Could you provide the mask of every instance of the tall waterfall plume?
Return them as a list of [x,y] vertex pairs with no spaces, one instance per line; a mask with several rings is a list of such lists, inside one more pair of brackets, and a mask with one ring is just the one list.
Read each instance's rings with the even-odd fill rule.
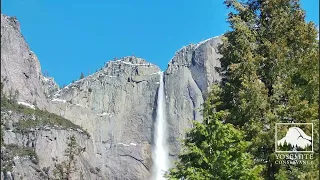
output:
[[152,156],[153,160],[152,176],[152,180],[164,180],[164,172],[168,170],[169,168],[168,152],[167,141],[167,125],[165,113],[165,96],[164,89],[163,72],[160,72],[160,84],[158,92],[157,107],[157,116],[154,128],[154,143]]

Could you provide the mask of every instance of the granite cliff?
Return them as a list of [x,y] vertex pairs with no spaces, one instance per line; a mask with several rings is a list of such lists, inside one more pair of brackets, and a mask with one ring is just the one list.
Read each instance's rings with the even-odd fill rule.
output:
[[[54,163],[64,161],[64,151],[67,147],[66,139],[71,135],[75,136],[80,146],[86,149],[77,159],[77,171],[71,174],[74,179],[140,179],[150,179],[152,163],[151,148],[153,144],[153,131],[156,118],[157,98],[160,76],[160,68],[140,58],[131,56],[108,62],[101,70],[93,74],[68,85],[60,89],[52,78],[43,76],[39,62],[36,56],[29,48],[20,31],[19,22],[14,18],[1,15],[1,81],[4,85],[3,92],[6,96],[13,96],[15,92],[19,92],[16,98],[17,103],[32,111],[33,113],[26,114],[26,112],[8,108],[1,108],[1,129],[3,133],[2,139],[1,160],[11,167],[1,172],[1,179],[47,179],[53,177]],[[164,75],[166,114],[168,125],[170,154],[173,161],[180,149],[179,139],[183,137],[186,128],[190,128],[190,120],[195,119],[201,121],[201,114],[199,109],[204,101],[212,83],[220,80],[215,68],[219,66],[217,48],[221,41],[218,36],[196,44],[185,46],[177,52],[169,63]],[[33,110],[56,115],[61,119],[59,125],[40,123],[36,127],[28,126],[23,133],[17,130],[16,122],[35,120]],[[29,156],[19,154],[11,155],[8,150],[12,146],[24,149],[27,148],[37,156],[36,162]],[[43,113],[41,115],[38,119],[43,119]]]
[[169,63],[165,75],[166,108],[169,134],[170,154],[174,158],[179,153],[180,147],[180,139],[184,138],[185,130],[191,127],[191,123],[190,120],[195,120],[202,121],[202,116],[200,111],[201,107],[212,84],[220,80],[220,78],[214,67],[220,67],[218,59],[220,56],[217,52],[218,45],[222,40],[218,37],[214,37],[199,43],[200,44],[192,44],[184,47],[178,51]]
[[19,91],[18,100],[30,104],[36,104],[40,108],[44,108],[48,106],[47,96],[49,96],[49,93],[54,91],[57,87],[55,83],[51,84],[50,79],[44,77],[41,72],[41,68],[40,63],[37,57],[30,49],[20,31],[20,25],[18,21],[15,17],[11,17],[1,14],[1,82],[5,83],[4,90],[5,94],[13,94]]

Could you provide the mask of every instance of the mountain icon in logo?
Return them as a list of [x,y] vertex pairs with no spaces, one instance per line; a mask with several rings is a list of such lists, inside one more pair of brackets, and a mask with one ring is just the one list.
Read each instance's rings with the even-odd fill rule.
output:
[[287,132],[285,136],[286,137],[284,137],[278,141],[277,142],[278,146],[282,146],[286,143],[285,142],[289,145],[289,144],[293,147],[297,147],[303,149],[307,148],[307,147],[312,145],[312,140],[311,136],[309,136],[301,129],[297,127],[290,127]]

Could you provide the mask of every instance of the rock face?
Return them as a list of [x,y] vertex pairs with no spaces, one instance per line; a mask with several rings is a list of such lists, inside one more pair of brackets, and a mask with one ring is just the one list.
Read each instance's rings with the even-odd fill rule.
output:
[[[14,144],[20,147],[33,147],[39,158],[38,165],[27,158],[17,157],[14,169],[9,172],[1,173],[1,179],[18,179],[22,173],[26,179],[43,179],[43,168],[53,168],[54,159],[63,160],[63,151],[66,147],[65,139],[70,135],[74,135],[81,146],[86,148],[86,152],[79,158],[77,166],[79,170],[75,173],[74,178],[79,179],[82,171],[85,175],[84,179],[116,179],[123,180],[136,179],[141,180],[150,179],[152,163],[151,152],[153,141],[154,123],[156,119],[157,99],[160,77],[160,69],[155,65],[149,63],[143,59],[131,56],[108,62],[101,70],[60,89],[53,79],[42,75],[39,61],[31,51],[21,35],[19,25],[16,19],[1,15],[2,50],[1,57],[1,80],[4,84],[4,91],[6,95],[15,90],[19,91],[18,101],[24,105],[33,104],[40,108],[44,108],[53,113],[61,116],[80,126],[90,134],[90,138],[79,132],[71,129],[48,128],[47,130],[38,129],[25,135],[15,133],[8,128],[3,135],[5,144]],[[219,66],[217,50],[217,46],[222,41],[217,37],[206,40],[198,44],[185,46],[175,54],[174,58],[168,63],[168,68],[164,73],[164,77],[166,100],[166,115],[168,123],[170,154],[173,161],[180,150],[179,138],[183,138],[186,129],[191,127],[190,120],[195,119],[201,121],[202,117],[199,109],[204,101],[212,83],[220,80],[214,67]],[[17,117],[11,115],[6,121],[14,122]],[[2,149],[1,155],[8,154],[8,150]]]
[[53,105],[50,111],[60,115],[85,128],[91,134],[94,145],[93,149],[95,156],[92,163],[101,168],[102,174],[111,179],[148,179],[150,175],[151,165],[151,150],[153,121],[155,120],[156,108],[157,90],[159,86],[159,75],[160,69],[156,66],[151,64],[140,58],[132,57],[126,57],[116,61],[109,61],[104,68],[96,73],[67,86],[56,93],[50,101]]
[[20,27],[19,23],[16,18],[6,16],[1,13],[1,80],[4,84],[4,93],[8,95],[17,92],[19,93],[17,100],[23,102],[31,104],[37,104],[38,108],[43,108],[47,107],[48,103],[46,99],[46,91],[47,93],[46,87],[42,86],[43,76],[41,72],[40,64],[36,56],[30,49],[28,45],[25,41],[20,31]]
[[[84,179],[101,179],[99,172],[96,172],[95,167],[87,160],[94,159],[93,149],[93,144],[90,138],[80,130],[76,130],[60,126],[51,126],[47,125],[43,126],[38,126],[30,128],[22,127],[28,121],[30,122],[30,119],[37,119],[42,117],[39,115],[32,115],[17,111],[18,110],[9,110],[5,107],[1,107],[1,119],[6,129],[1,129],[3,136],[3,142],[4,146],[1,147],[1,164],[3,175],[1,178],[8,179],[47,179],[48,177],[52,178],[54,175],[55,167],[55,163],[60,163],[67,159],[65,155],[65,150],[68,148],[67,143],[67,137],[74,135],[79,146],[85,150],[78,156],[76,161],[77,173],[72,173],[72,178],[79,179],[81,172]],[[24,124],[20,123],[25,122]]]
[[43,87],[44,93],[45,94],[47,98],[49,98],[55,93],[59,90],[60,90],[59,86],[54,80],[54,78],[50,77],[43,77],[42,76],[41,81]]
[[203,103],[210,88],[213,83],[221,80],[215,68],[220,66],[218,59],[221,55],[217,54],[217,48],[221,41],[221,37],[214,37],[195,45],[188,45],[177,51],[173,59],[169,62],[167,70],[165,72],[165,83],[166,103],[166,107],[169,136],[170,154],[173,158],[180,152],[180,144],[179,140],[184,137],[186,129],[191,128],[190,120],[195,120],[202,121],[202,116],[200,111],[202,103]]

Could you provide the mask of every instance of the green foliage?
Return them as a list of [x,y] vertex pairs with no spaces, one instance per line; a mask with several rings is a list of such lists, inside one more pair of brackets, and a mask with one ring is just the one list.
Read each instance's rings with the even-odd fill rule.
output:
[[221,122],[228,116],[228,112],[224,111],[214,112],[216,104],[212,103],[215,97],[211,95],[204,105],[203,113],[204,119],[203,124],[196,121],[193,122],[193,127],[190,132],[188,132],[183,142],[184,149],[179,156],[179,160],[176,164],[175,168],[171,169],[167,176],[170,179],[193,179],[197,180],[226,179],[248,180],[253,179],[260,179],[259,174],[263,168],[260,165],[253,168],[254,162],[251,155],[247,152],[249,143],[244,140],[243,133],[235,128],[232,124],[227,123],[227,125]]
[[31,160],[34,164],[37,164],[38,162],[38,157],[36,153],[33,148],[27,147],[19,146],[15,144],[8,144],[3,147],[5,148],[1,154],[1,161],[2,159],[1,167],[1,171],[4,172],[12,171],[12,169],[14,165],[13,158],[17,156],[18,156],[21,158],[27,158]]
[[27,157],[34,158],[37,162],[38,160],[38,158],[36,152],[31,148],[27,147],[19,146],[15,144],[9,144],[5,145],[5,148],[9,151],[15,156],[23,157]]
[[[185,151],[179,158],[179,162],[176,169],[169,171],[172,179],[186,176],[190,179],[225,179],[224,176],[218,178],[213,175],[206,168],[213,164],[218,164],[213,160],[217,155],[211,157],[206,147],[217,142],[210,139],[212,137],[207,129],[211,129],[211,133],[230,134],[227,139],[238,137],[236,131],[243,135],[243,141],[248,143],[248,152],[255,160],[254,167],[245,170],[262,169],[261,178],[266,179],[319,179],[319,140],[319,131],[314,131],[314,159],[313,164],[279,165],[275,163],[275,124],[280,122],[291,123],[314,123],[314,129],[319,129],[318,111],[319,93],[319,41],[317,40],[318,32],[313,22],[305,22],[305,13],[301,8],[298,0],[270,0],[266,1],[254,0],[246,1],[226,0],[224,4],[233,9],[228,18],[231,30],[224,35],[222,45],[218,48],[222,56],[220,60],[222,66],[218,70],[222,77],[222,82],[214,87],[204,106],[204,122],[200,125],[196,125],[188,135],[186,141],[192,136],[194,145],[184,142]],[[227,160],[223,161],[214,168],[227,165],[231,166],[235,161],[228,160],[228,155],[226,155]],[[220,121],[224,123],[220,125],[232,127],[237,130],[221,128],[217,127],[217,123],[212,121]],[[221,149],[221,153],[229,153],[230,148]],[[237,147],[238,156],[243,151],[242,147]],[[202,166],[207,158],[211,159],[206,166]],[[281,129],[278,133],[285,134],[285,129]],[[239,169],[243,168],[240,164]],[[187,152],[186,156],[182,155]]]
[[28,133],[31,128],[42,128],[46,126],[52,127],[56,125],[61,127],[74,129],[75,130],[79,129],[83,131],[88,137],[90,137],[89,133],[79,126],[71,122],[71,121],[60,116],[49,112],[45,110],[41,110],[37,108],[36,109],[32,109],[28,107],[18,104],[15,102],[10,100],[4,96],[2,96],[1,99],[1,110],[10,110],[15,112],[20,113],[25,115],[26,120],[21,120],[14,124],[15,129],[14,131],[21,133]]
[[36,118],[33,120],[34,119],[21,120],[14,124],[15,130],[20,133],[28,132],[29,129],[34,128],[40,128],[40,129],[46,126],[53,127],[54,125],[66,128],[70,128],[76,130],[76,129],[80,129],[83,130],[89,137],[89,134],[79,126],[71,122],[71,121],[54,114],[45,111],[37,110],[36,110],[32,113],[34,114]]
[[[264,166],[263,178],[272,179],[283,177],[310,179],[318,179],[317,165],[283,166],[275,164],[274,153],[275,147],[274,143],[275,123],[284,122],[289,123],[293,122],[298,123],[313,122],[315,127],[318,127],[319,73],[319,67],[318,58],[319,52],[316,26],[311,22],[305,22],[305,13],[301,8],[298,0],[276,0],[260,1],[256,0],[239,2],[234,0],[226,0],[226,5],[234,10],[229,16],[228,20],[233,30],[224,35],[223,43],[219,49],[222,55],[220,73],[224,76],[221,84],[222,92],[216,96],[222,97],[217,111],[228,111],[229,115],[225,118],[225,122],[233,124],[245,133],[245,139],[251,142],[249,152],[257,159],[264,159],[255,164]],[[319,142],[314,140],[315,156],[315,162],[318,162]],[[315,130],[314,139],[319,138],[319,134]]]
[[[9,92],[8,102],[9,101],[11,103],[17,103],[17,100],[19,96],[19,91],[17,90],[14,91],[12,87]],[[3,90],[4,84],[2,84],[1,91],[1,96],[4,96],[4,94]]]
[[54,174],[56,179],[59,180],[70,180],[71,176],[71,174],[75,172],[77,170],[76,166],[76,162],[77,162],[76,158],[83,150],[77,143],[75,136],[73,136],[75,135],[68,137],[68,141],[67,148],[64,155],[67,159],[61,163],[57,164],[55,164]]

